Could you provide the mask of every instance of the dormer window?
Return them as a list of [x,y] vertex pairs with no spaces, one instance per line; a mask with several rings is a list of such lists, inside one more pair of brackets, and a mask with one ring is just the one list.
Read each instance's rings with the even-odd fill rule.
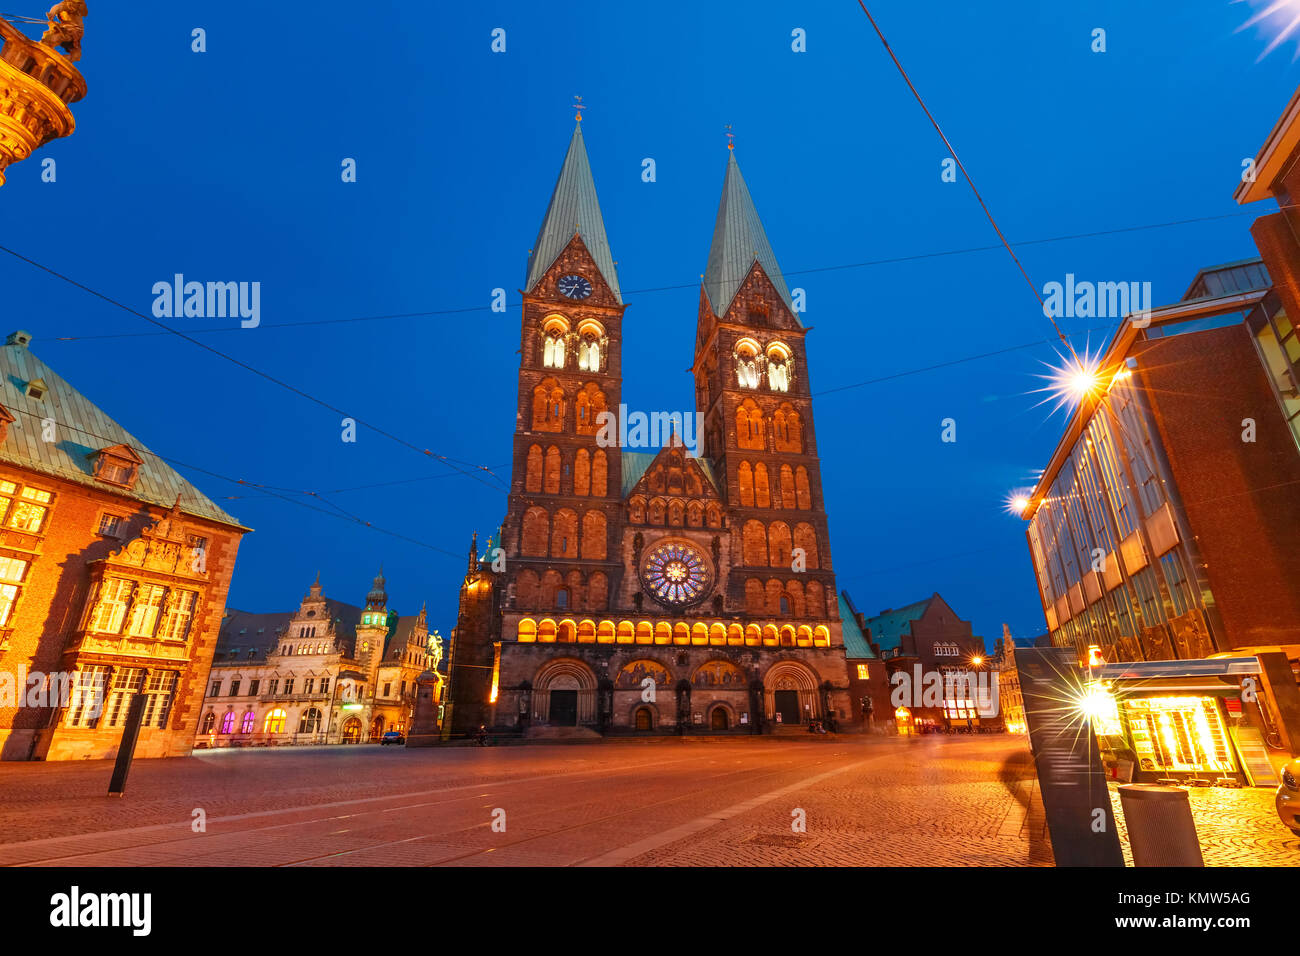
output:
[[27,386],[25,391],[26,395],[36,401],[41,401],[44,397],[49,388],[43,380],[38,378],[27,383]]
[[94,475],[98,480],[128,488],[132,486],[137,478],[139,467],[144,461],[128,446],[118,445],[100,451],[96,456]]

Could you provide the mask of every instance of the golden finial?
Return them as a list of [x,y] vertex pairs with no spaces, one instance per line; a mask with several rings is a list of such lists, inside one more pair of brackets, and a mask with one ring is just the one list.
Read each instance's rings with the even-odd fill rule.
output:
[[726,124],[725,127],[728,140],[727,148],[730,150],[734,150],[734,133],[730,131],[733,129],[732,124]]
[[575,119],[579,124],[582,120],[582,115],[581,111],[586,108],[582,103],[582,96],[576,94],[574,98],[576,102],[575,107],[576,112]]

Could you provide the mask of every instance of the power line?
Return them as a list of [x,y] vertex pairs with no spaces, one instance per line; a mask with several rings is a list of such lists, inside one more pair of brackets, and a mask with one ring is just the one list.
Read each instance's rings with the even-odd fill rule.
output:
[[83,284],[62,273],[22,255],[0,244],[0,250],[130,314],[134,315],[210,353],[226,360],[278,386],[346,418],[418,453],[436,460],[490,487],[489,483],[471,471],[458,467],[462,465],[485,472],[504,485],[500,478],[484,466],[445,456],[419,446],[341,409],[289,383],[194,338]]
[[1047,309],[1041,294],[1003,233],[959,156],[916,88],[873,17],[862,0],[857,1],[881,41],[894,64],[918,103],[949,151],[955,163],[961,171],[1002,245],[1015,263],[1059,337],[1074,356],[1074,349],[1052,315]]
[[[333,517],[349,521],[382,533],[457,559],[463,559],[465,555],[445,549],[377,525],[359,516],[346,511],[315,492],[305,492],[334,507],[336,511],[330,511],[270,490],[275,486],[263,485],[232,477],[175,459],[162,456],[146,448],[132,446],[134,450],[168,464],[198,472],[225,481],[247,487],[256,487],[272,497]],[[23,409],[13,408],[10,412],[40,421],[43,426],[48,422],[69,432],[105,443],[103,447],[110,447],[120,443],[118,438],[98,435],[81,427],[61,422],[53,418]],[[190,496],[190,501],[197,503],[209,502],[204,495],[203,502]],[[449,474],[430,477],[451,477]],[[218,520],[210,517],[206,520]]]
[[[1109,236],[1255,215],[1253,209],[1217,215],[1195,217],[1012,242],[1011,247],[1022,247]],[[784,277],[890,265],[999,250],[1005,247],[1000,244],[958,248],[807,268],[799,270],[781,270]],[[464,307],[397,313],[390,313],[332,319],[319,319],[277,323],[263,322],[257,328],[288,328],[315,327],[397,319],[441,316],[493,311],[491,306]],[[51,336],[48,341],[69,342],[162,336],[170,333],[166,331],[150,332],[146,331],[81,335]],[[699,282],[663,285],[623,291],[624,296],[698,288]],[[228,325],[189,330],[190,335],[248,331],[238,326]]]

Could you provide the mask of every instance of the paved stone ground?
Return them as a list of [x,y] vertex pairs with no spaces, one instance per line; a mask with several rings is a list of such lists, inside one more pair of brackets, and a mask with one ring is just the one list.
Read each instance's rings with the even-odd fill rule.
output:
[[[810,740],[757,738],[653,739],[566,745],[412,750],[372,747],[201,752],[190,758],[136,762],[125,798],[105,797],[111,763],[0,763],[0,865],[591,865],[1051,865],[1052,857],[1024,739],[1003,737],[841,738]],[[205,813],[206,832],[193,832],[194,810]],[[806,820],[806,832],[792,830],[795,810]]]
[[[1189,787],[1189,799],[1205,866],[1300,866],[1300,839],[1283,826],[1274,809],[1274,788],[1243,788]],[[1109,790],[1126,863],[1132,866],[1132,856],[1119,798],[1118,785],[1112,784]]]

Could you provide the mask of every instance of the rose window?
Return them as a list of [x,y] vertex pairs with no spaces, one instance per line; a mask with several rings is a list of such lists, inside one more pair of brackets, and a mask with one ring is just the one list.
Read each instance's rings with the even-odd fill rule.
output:
[[702,554],[692,546],[677,541],[660,545],[651,549],[643,562],[641,573],[643,583],[652,596],[664,604],[682,606],[694,604],[706,596],[710,578],[709,568]]

